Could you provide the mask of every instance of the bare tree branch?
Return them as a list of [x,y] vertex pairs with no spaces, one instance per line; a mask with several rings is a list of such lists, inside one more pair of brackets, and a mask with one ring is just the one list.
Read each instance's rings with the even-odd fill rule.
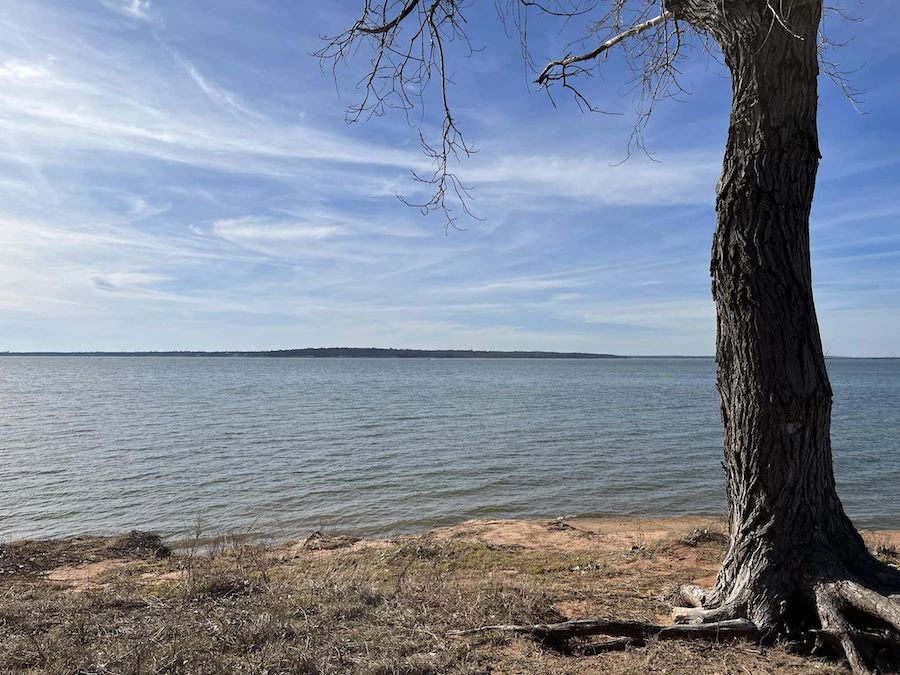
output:
[[[543,86],[553,79],[563,79],[565,68],[577,63],[593,60],[621,42],[635,36],[644,31],[656,26],[672,17],[671,13],[665,11],[664,13],[631,28],[605,41],[589,52],[577,55],[571,55],[559,60],[549,62],[534,82]],[[553,75],[552,71],[556,68],[560,68],[562,72],[558,75]]]
[[828,76],[837,86],[843,95],[858,114],[865,114],[861,107],[863,92],[852,86],[850,82],[850,76],[859,69],[848,69],[842,66],[832,54],[838,50],[850,44],[851,39],[841,42],[835,41],[825,27],[826,21],[832,16],[845,23],[855,23],[861,21],[860,17],[850,14],[839,5],[824,6],[823,13],[823,25],[819,30],[817,46],[820,65],[822,72]]
[[379,34],[387,32],[399,25],[402,21],[414,11],[421,0],[410,0],[400,13],[392,20],[386,23],[376,26],[365,26],[365,16],[357,23],[357,29],[362,32],[368,34]]
[[[348,108],[346,118],[349,123],[397,109],[405,115],[409,125],[418,128],[421,148],[432,163],[431,171],[413,172],[413,181],[429,188],[430,194],[419,199],[399,198],[425,212],[436,210],[444,214],[446,225],[456,227],[457,212],[469,213],[470,192],[454,172],[455,163],[475,152],[460,126],[452,104],[451,42],[461,42],[468,57],[479,53],[468,40],[464,11],[467,0],[361,0],[362,14],[345,32],[325,39],[325,46],[315,54],[335,72],[338,65],[364,52],[370,60],[358,87],[362,91],[361,100]],[[584,111],[610,113],[600,107],[586,85],[601,57],[617,46],[633,73],[630,83],[638,93],[638,106],[634,127],[628,143],[627,158],[635,148],[648,154],[641,136],[659,100],[687,93],[680,83],[679,58],[696,36],[700,47],[717,60],[718,55],[704,26],[684,17],[675,0],[493,0],[509,36],[517,35],[523,59],[554,107],[553,85],[572,95],[577,106]],[[529,50],[528,21],[531,14],[561,23],[560,31],[574,21],[589,18],[579,43],[601,36],[605,38],[590,49],[571,47],[569,55],[538,65]],[[759,49],[763,49],[773,31],[784,31],[801,39],[792,26],[791,12],[798,6],[785,0],[758,0],[758,11],[767,18],[768,29]],[[819,34],[820,61],[823,72],[832,78],[858,111],[858,92],[850,87],[847,73],[829,54],[836,44]],[[425,122],[425,109],[437,109],[442,119],[433,127]],[[852,21],[839,7],[826,7],[827,11]]]

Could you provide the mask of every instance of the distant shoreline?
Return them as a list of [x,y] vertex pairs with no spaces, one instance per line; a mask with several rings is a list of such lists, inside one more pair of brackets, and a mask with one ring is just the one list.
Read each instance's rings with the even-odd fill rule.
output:
[[[430,359],[559,359],[582,360],[613,359],[714,359],[712,355],[647,354],[633,355],[621,355],[601,353],[536,351],[447,350],[338,347],[273,350],[188,351],[184,350],[156,351],[77,351],[73,352],[55,351],[14,352],[10,351],[0,352],[0,357],[203,357],[276,358],[327,358]],[[900,360],[899,356],[825,356],[826,360]]]
[[573,352],[525,351],[449,350],[432,350],[337,347],[333,348],[312,348],[260,351],[143,351],[127,352],[123,351],[97,352],[1,352],[0,356],[83,356],[156,357],[239,357],[262,358],[430,358],[533,359],[614,359],[627,357],[608,354]]
[[[55,351],[14,352],[10,351],[0,352],[0,357],[203,357],[276,358],[327,358],[430,359],[559,359],[582,360],[613,359],[714,359],[712,355],[647,354],[635,355],[621,355],[601,353],[536,351],[447,350],[336,347],[275,350],[188,351],[184,350],[156,351],[77,351],[73,352]],[[826,356],[826,360],[900,360],[899,356]]]

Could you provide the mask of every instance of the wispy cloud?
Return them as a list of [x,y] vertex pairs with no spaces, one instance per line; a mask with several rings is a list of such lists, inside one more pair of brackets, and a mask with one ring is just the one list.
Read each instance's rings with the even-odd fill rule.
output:
[[521,278],[499,281],[489,282],[470,287],[471,291],[488,293],[508,291],[517,292],[524,292],[565,289],[584,285],[584,283],[569,279],[531,278]]
[[13,59],[9,59],[0,66],[0,78],[12,81],[25,81],[41,79],[50,76],[50,71],[47,65],[37,63],[29,63]]
[[195,66],[176,52],[164,45],[166,50],[181,67],[202,93],[223,110],[233,115],[242,122],[255,122],[266,123],[265,118],[247,105],[235,94],[211,82],[199,72]]
[[150,12],[151,4],[151,0],[99,0],[100,4],[110,9],[119,13],[136,19],[147,20],[151,18]]
[[160,274],[151,272],[132,271],[104,274],[96,273],[90,275],[90,279],[95,287],[104,290],[120,290],[124,288],[142,287],[156,284],[170,280],[170,278]]
[[471,168],[465,167],[461,173],[467,184],[478,186],[477,192],[505,202],[526,200],[533,202],[550,199],[574,199],[601,205],[620,206],[690,204],[707,204],[711,202],[721,160],[718,150],[706,153],[682,152],[663,161],[637,156],[623,163],[614,158],[578,155],[513,155],[499,157]]
[[600,305],[589,303],[587,308],[580,312],[585,322],[593,324],[615,324],[646,329],[669,334],[673,332],[686,332],[696,334],[708,335],[715,326],[715,311],[711,299],[677,298],[669,298],[664,302],[643,302],[638,305],[632,302],[619,302]]
[[215,222],[213,228],[216,234],[224,239],[241,243],[251,243],[264,242],[268,244],[315,240],[323,240],[341,234],[344,229],[333,225],[321,225],[297,221],[279,221],[257,216],[247,216],[242,218],[221,220]]

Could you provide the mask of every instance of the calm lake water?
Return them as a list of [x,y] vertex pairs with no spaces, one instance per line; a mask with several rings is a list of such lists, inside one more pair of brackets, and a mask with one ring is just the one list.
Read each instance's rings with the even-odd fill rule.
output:
[[[547,517],[595,514],[723,514],[724,506],[719,420],[712,359],[532,360],[433,360],[108,357],[0,357],[0,537],[7,539],[147,529],[178,539],[201,517],[209,534],[243,531],[280,538],[302,536],[319,527],[372,535],[411,531],[474,517]],[[833,439],[837,479],[845,507],[859,526],[900,528],[900,361],[831,359],[828,364],[835,393]]]

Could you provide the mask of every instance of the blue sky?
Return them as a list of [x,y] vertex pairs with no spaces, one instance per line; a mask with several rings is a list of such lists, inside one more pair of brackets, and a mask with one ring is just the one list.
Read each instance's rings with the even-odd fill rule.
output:
[[[463,130],[479,151],[457,169],[473,192],[472,209],[483,219],[460,221],[465,230],[445,232],[439,215],[425,217],[399,202],[395,193],[419,197],[409,169],[426,170],[416,131],[398,114],[348,126],[343,109],[357,101],[362,58],[338,70],[338,84],[309,54],[354,18],[359,2],[196,0],[7,0],[0,28],[0,350],[259,349],[340,345],[394,347],[581,350],[627,354],[712,354],[715,326],[708,271],[714,192],[727,125],[729,82],[723,67],[699,50],[682,62],[683,82],[692,95],[660,104],[644,135],[656,162],[638,154],[622,164],[634,118],[634,96],[621,58],[613,54],[587,89],[612,116],[583,113],[560,93],[556,110],[532,85],[515,44],[496,21],[492,3],[476,1],[469,17],[473,44],[485,48],[469,58],[454,50],[452,101]],[[827,79],[821,82],[820,130],[823,155],[812,225],[814,279],[825,351],[836,356],[900,355],[900,124],[900,49],[892,0],[849,1],[849,8],[867,20],[835,31],[857,35],[838,55],[863,93],[860,116]],[[533,33],[532,50],[538,61],[565,53],[568,32],[554,24]],[[427,113],[415,118],[430,135],[435,118]]]

